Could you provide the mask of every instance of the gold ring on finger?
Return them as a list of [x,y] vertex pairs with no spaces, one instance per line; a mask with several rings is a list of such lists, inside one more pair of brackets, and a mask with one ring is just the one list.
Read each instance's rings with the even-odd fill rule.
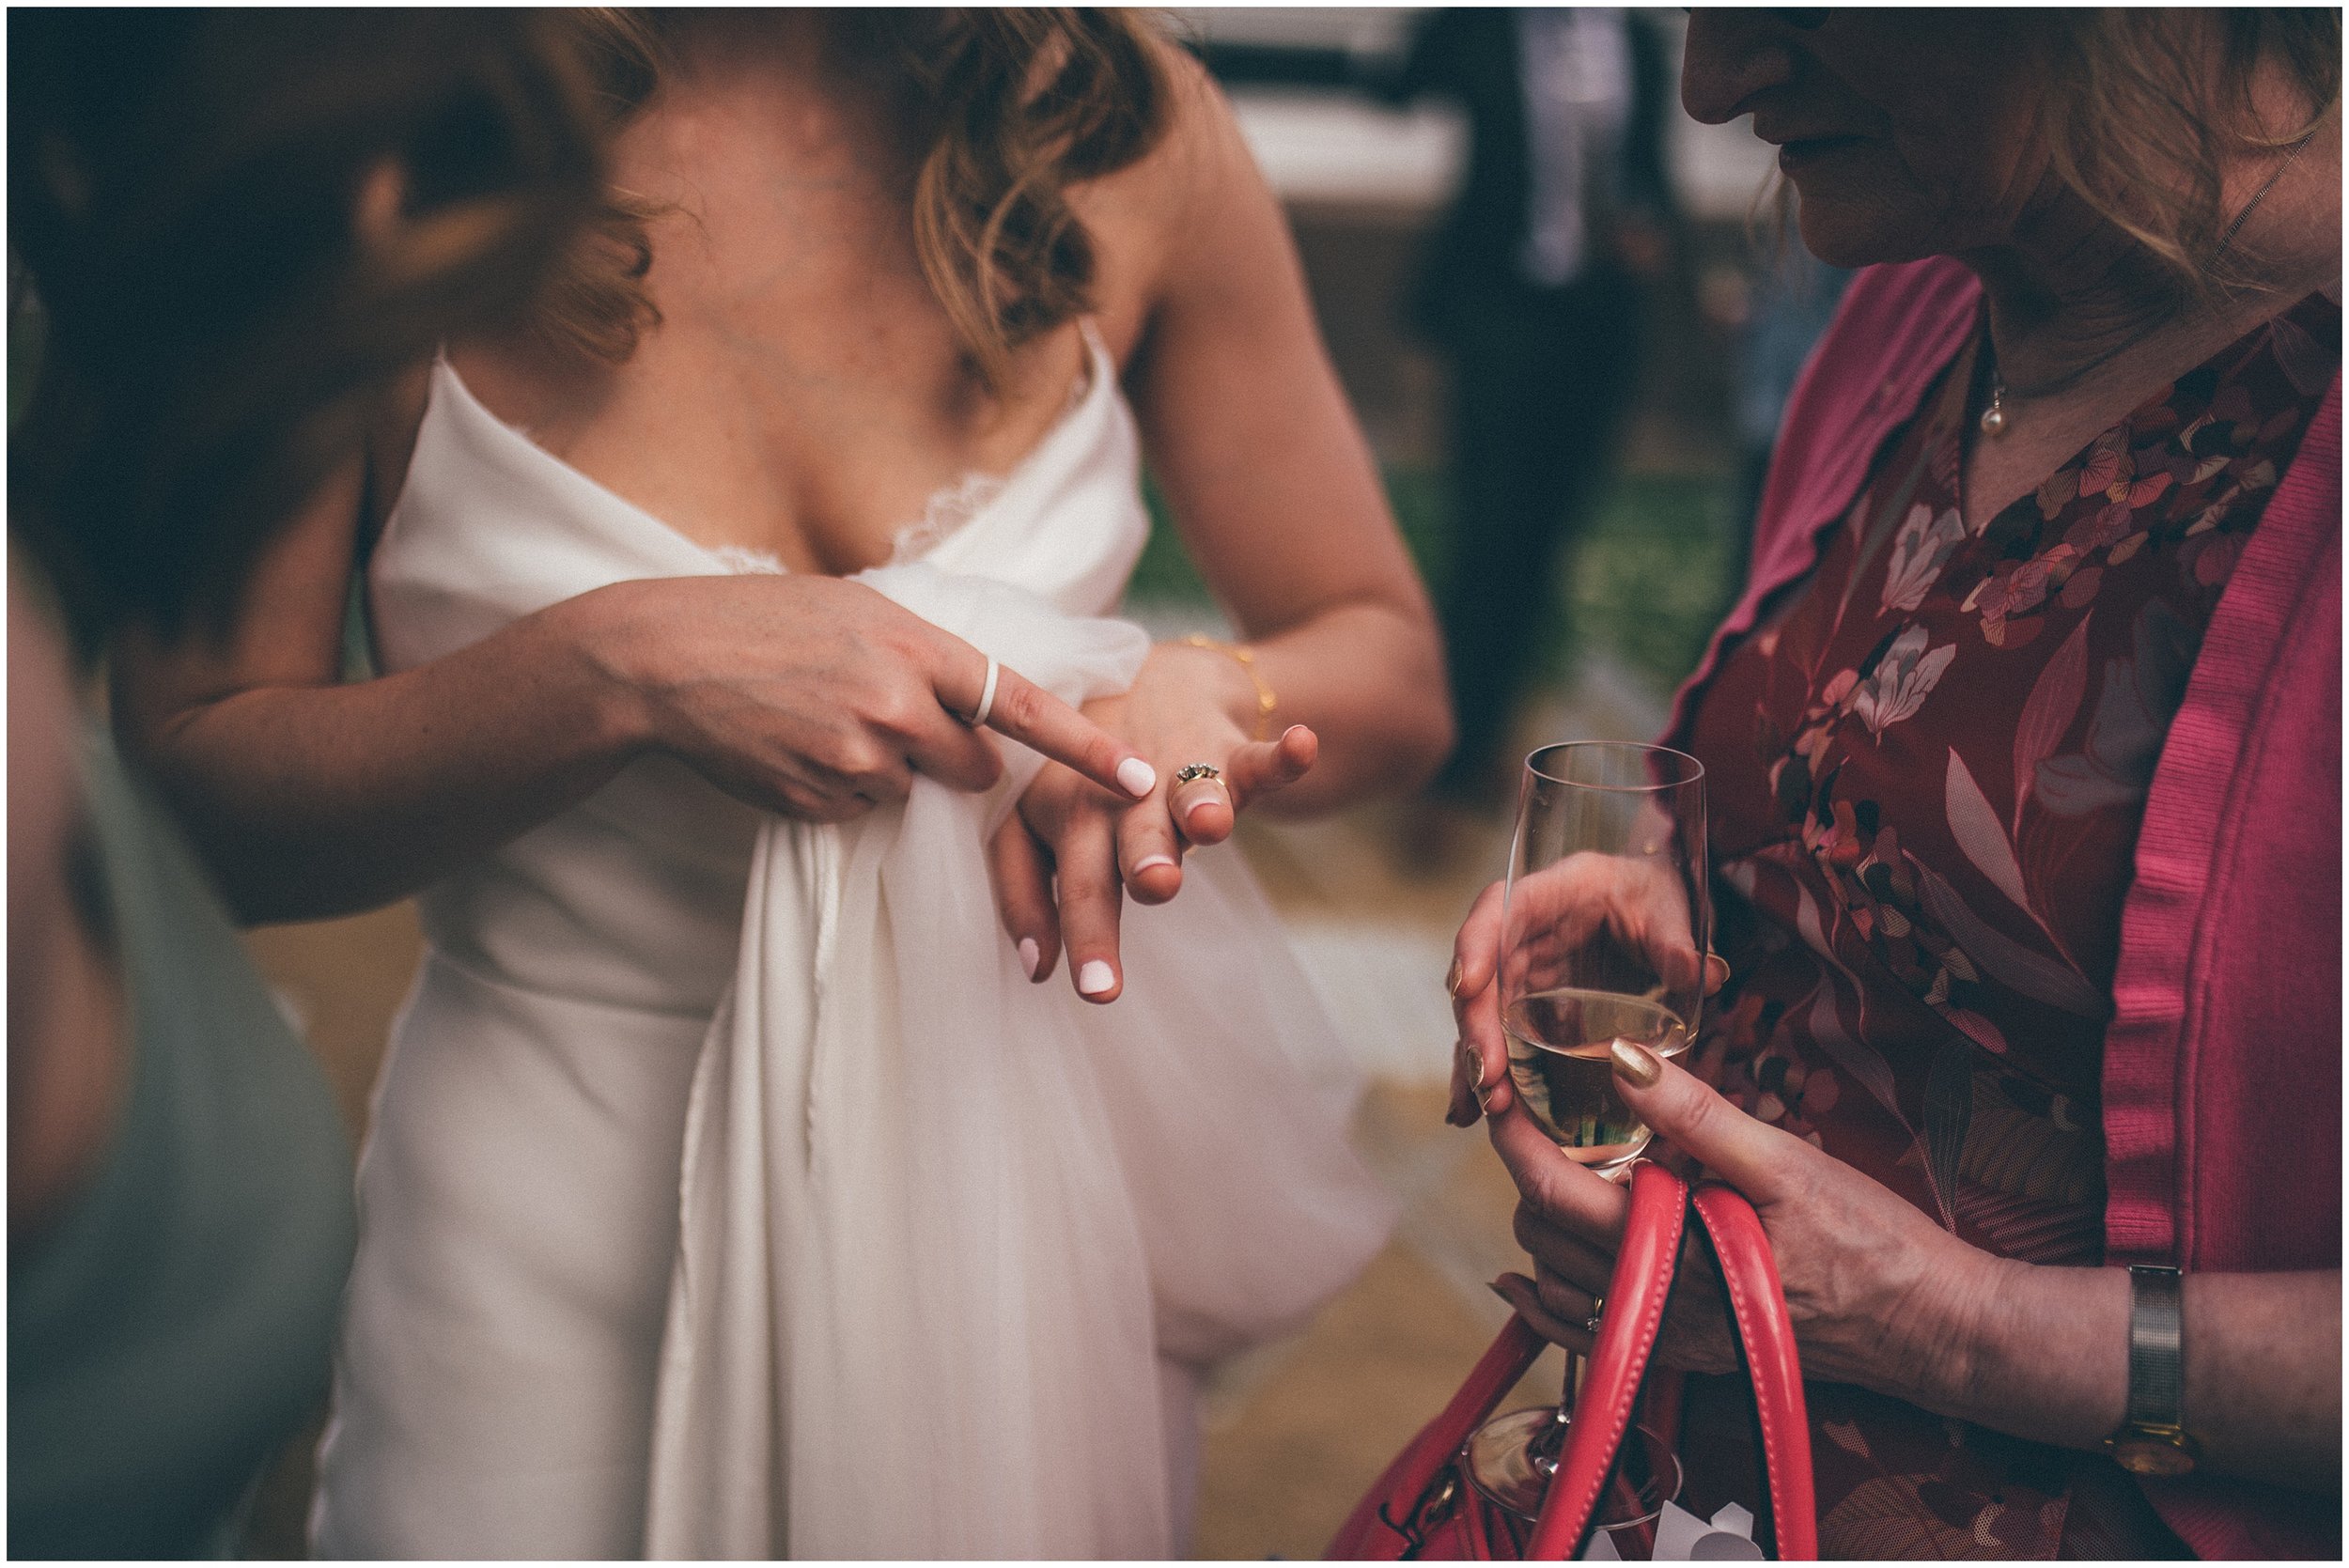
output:
[[1203,763],[1193,763],[1183,767],[1174,774],[1174,782],[1178,784],[1203,780],[1221,780],[1221,769],[1212,764]]

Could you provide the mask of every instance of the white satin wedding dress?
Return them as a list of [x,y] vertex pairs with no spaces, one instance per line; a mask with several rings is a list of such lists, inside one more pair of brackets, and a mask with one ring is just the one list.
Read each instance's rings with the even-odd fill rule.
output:
[[[1106,1008],[1026,980],[996,919],[981,846],[1038,762],[1007,743],[1008,778],[985,798],[918,780],[908,801],[838,827],[763,816],[670,760],[638,761],[590,799],[422,894],[428,954],[393,1037],[360,1175],[361,1226],[314,1525],[322,1557],[1156,1558],[1178,1545],[1199,1368],[1299,1324],[1380,1245],[1392,1213],[1342,1139],[1356,1086],[1345,1054],[1234,849],[1194,853],[1176,901],[1126,917],[1124,997]],[[368,567],[372,634],[382,669],[415,667],[555,601],[621,580],[780,569],[744,552],[706,550],[566,465],[489,413],[442,363],[404,490]],[[1144,539],[1135,427],[1108,356],[1089,331],[1090,377],[1050,435],[1011,474],[958,489],[864,582],[1073,702],[1125,687],[1147,647],[1138,629],[1108,619]]]

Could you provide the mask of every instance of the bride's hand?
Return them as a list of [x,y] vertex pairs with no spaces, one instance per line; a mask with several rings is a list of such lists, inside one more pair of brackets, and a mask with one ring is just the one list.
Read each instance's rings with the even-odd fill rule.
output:
[[[814,822],[844,821],[907,795],[916,771],[963,791],[984,791],[1002,776],[998,749],[969,722],[984,694],[988,660],[977,649],[862,584],[817,575],[651,579],[599,590],[586,654],[621,691],[635,732],[647,746],[677,755],[723,790],[757,807]],[[1157,792],[1159,777],[1130,746],[1007,667],[1000,668],[984,726],[1028,745],[1105,800],[1132,800]]]
[[[1048,978],[1065,943],[1073,985],[1089,1001],[1109,1002],[1123,990],[1118,932],[1125,893],[1146,905],[1173,899],[1182,884],[1181,858],[1190,846],[1220,843],[1232,833],[1239,809],[1303,777],[1315,761],[1319,740],[1309,728],[1295,724],[1270,741],[1252,740],[1246,726],[1257,716],[1254,688],[1236,663],[1218,651],[1179,644],[1159,644],[1127,694],[1086,705],[1085,715],[1125,737],[1157,770],[1157,785],[1138,802],[1116,798],[1064,767],[1047,764],[995,836],[989,849],[1002,921],[1033,981]],[[1208,764],[1221,775],[1177,784],[1175,773],[1191,764]]]

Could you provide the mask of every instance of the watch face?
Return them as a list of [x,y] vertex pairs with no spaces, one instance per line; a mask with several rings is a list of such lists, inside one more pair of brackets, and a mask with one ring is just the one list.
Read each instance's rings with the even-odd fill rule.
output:
[[2113,1457],[2124,1468],[2136,1475],[2156,1477],[2174,1477],[2190,1473],[2195,1467],[2194,1458],[2186,1448],[2174,1440],[2150,1436],[2133,1436],[2115,1440],[2112,1445]]

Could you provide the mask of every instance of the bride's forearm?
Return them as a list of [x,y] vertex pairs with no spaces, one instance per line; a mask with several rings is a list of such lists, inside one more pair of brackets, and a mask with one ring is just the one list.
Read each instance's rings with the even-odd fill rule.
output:
[[[1439,645],[1426,617],[1377,599],[1333,604],[1302,623],[1252,643],[1257,672],[1276,699],[1273,727],[1302,722],[1315,730],[1322,746],[1317,763],[1302,781],[1266,800],[1266,809],[1280,815],[1311,815],[1376,796],[1407,793],[1424,782],[1451,748],[1453,732]],[[1243,679],[1239,685],[1252,722],[1255,689]]]
[[165,791],[232,906],[248,924],[322,918],[375,907],[419,890],[462,862],[555,815],[597,789],[646,744],[642,712],[593,651],[602,605],[592,593],[517,621],[459,652],[412,670],[349,686],[257,685],[163,713],[141,710],[136,678],[118,678],[116,722],[126,747]]

